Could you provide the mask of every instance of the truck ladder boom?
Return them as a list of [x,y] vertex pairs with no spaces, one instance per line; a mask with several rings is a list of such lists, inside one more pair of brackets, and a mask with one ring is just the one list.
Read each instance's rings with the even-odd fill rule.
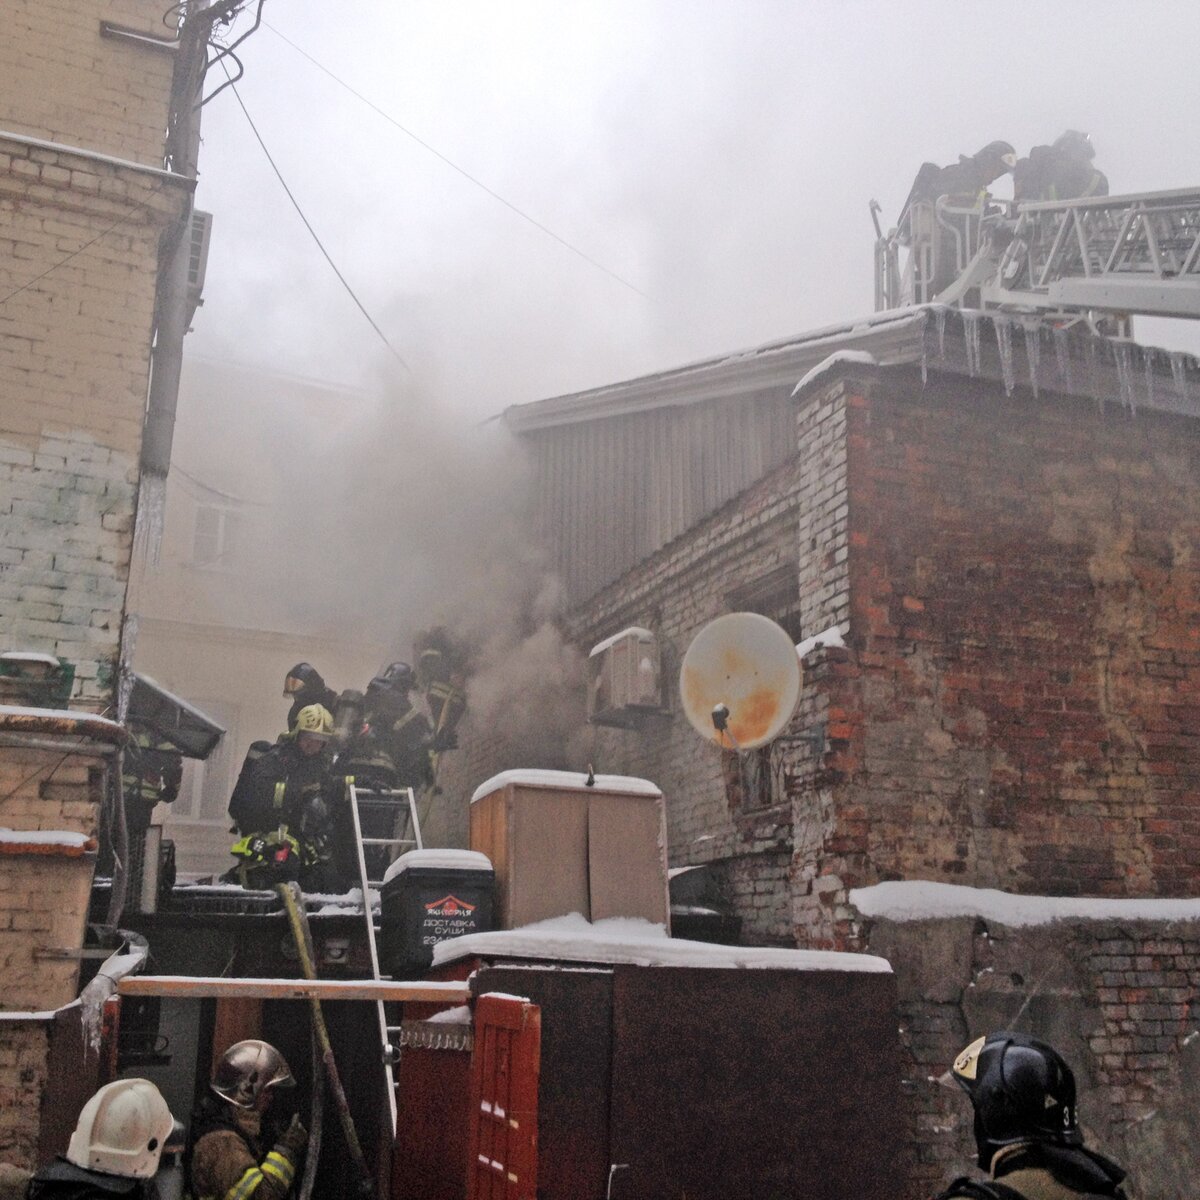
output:
[[980,289],[984,306],[1048,309],[1090,309],[1200,319],[1200,188],[1019,205],[1012,239],[1000,257],[995,277]]

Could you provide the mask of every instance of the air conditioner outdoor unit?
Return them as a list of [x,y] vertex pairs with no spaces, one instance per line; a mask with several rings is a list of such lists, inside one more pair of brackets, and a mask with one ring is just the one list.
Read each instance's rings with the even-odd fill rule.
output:
[[637,725],[646,715],[664,711],[660,650],[653,633],[641,627],[630,627],[601,642],[590,651],[589,662],[588,720],[593,723],[626,728]]
[[196,310],[203,302],[203,292],[212,225],[212,214],[199,210],[192,210],[188,247],[188,278],[187,283],[188,325],[190,326]]

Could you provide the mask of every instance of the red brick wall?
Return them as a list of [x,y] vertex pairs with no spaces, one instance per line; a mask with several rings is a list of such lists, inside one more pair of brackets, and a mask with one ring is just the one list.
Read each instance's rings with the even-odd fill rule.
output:
[[1052,895],[1179,896],[1200,891],[1200,423],[1143,409],[1137,416],[1054,395],[1006,397],[996,383],[934,376],[923,390],[917,371],[892,371],[850,398],[848,436],[851,648],[829,693],[840,720],[831,722],[827,779],[833,789],[832,820],[821,845],[808,848],[823,875],[848,887],[890,878],[926,878]]

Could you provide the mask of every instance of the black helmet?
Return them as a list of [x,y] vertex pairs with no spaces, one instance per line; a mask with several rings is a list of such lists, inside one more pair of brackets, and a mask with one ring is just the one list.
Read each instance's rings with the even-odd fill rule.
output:
[[1015,148],[1008,142],[1001,140],[997,140],[989,143],[973,156],[975,162],[990,162],[1003,165],[1005,169],[1011,169],[1015,164],[1017,160]]
[[394,662],[383,667],[371,683],[370,687],[375,690],[382,690],[402,692],[408,692],[414,685],[414,673],[412,667],[406,662]]
[[974,1130],[980,1167],[987,1170],[1000,1147],[1021,1142],[1046,1142],[1070,1147],[1083,1144],[1077,1122],[1075,1081],[1069,1066],[1051,1046],[1023,1033],[1001,1031],[976,1039],[959,1054],[950,1070],[953,1077],[970,1097],[975,1113]]
[[1073,158],[1090,161],[1095,157],[1095,150],[1088,133],[1075,130],[1066,130],[1053,144],[1054,149],[1062,152]]
[[293,697],[300,692],[312,690],[325,690],[325,682],[317,670],[310,664],[306,662],[302,662],[295,665],[287,674],[285,678],[283,693],[284,697]]

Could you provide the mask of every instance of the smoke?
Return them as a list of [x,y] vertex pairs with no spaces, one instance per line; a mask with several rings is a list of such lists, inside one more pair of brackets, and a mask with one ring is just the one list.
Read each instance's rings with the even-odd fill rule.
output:
[[411,377],[387,385],[382,396],[313,447],[321,455],[292,486],[321,498],[318,505],[291,508],[293,528],[283,535],[287,545],[307,548],[290,569],[308,582],[299,590],[306,622],[345,634],[351,618],[355,635],[389,646],[389,660],[411,660],[415,634],[442,625],[466,652],[469,667],[468,702],[472,728],[522,747],[522,754],[544,762],[583,720],[582,661],[577,651],[565,641],[555,621],[562,611],[562,595],[534,531],[528,459],[501,422],[471,423]]

